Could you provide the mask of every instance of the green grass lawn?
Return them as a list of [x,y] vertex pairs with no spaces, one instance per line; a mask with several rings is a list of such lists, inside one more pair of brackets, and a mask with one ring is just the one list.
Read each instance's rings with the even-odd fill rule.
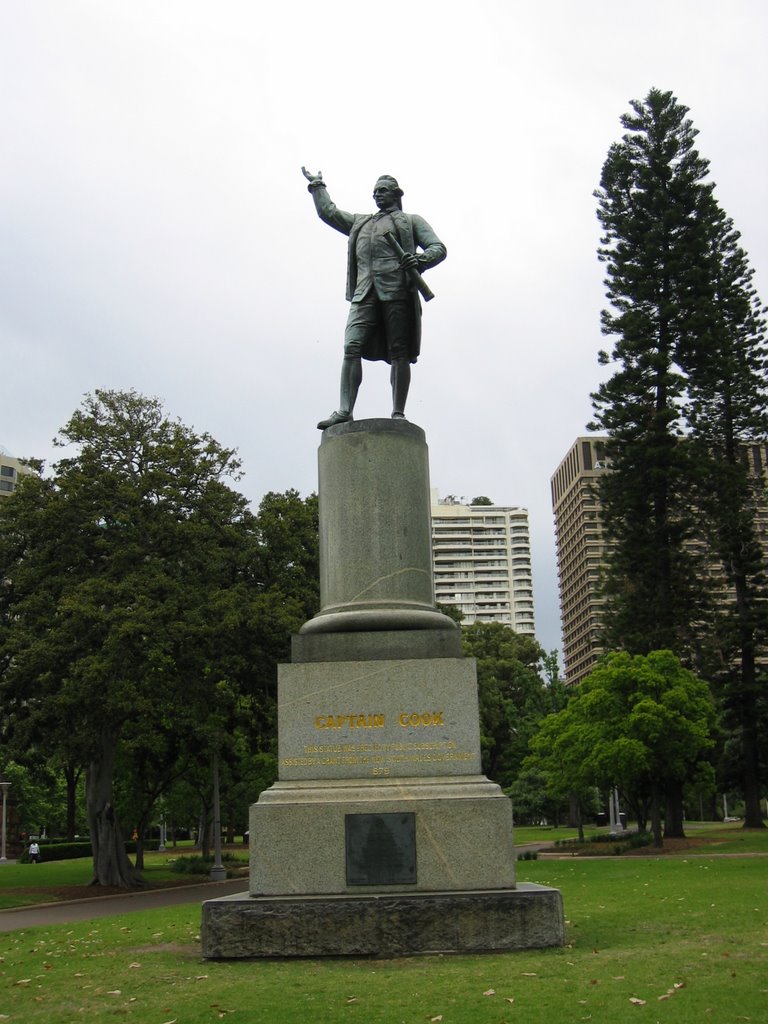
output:
[[0,936],[0,1020],[28,1024],[71,1024],[82,1021],[126,1020],[132,1024],[193,1024],[221,1020],[251,1024],[423,1024],[567,1024],[571,1022],[671,1024],[764,1022],[768,1003],[768,858],[623,858],[521,862],[517,877],[561,888],[568,922],[568,945],[564,949],[480,956],[432,956],[389,961],[357,959],[207,963],[200,957],[198,904]]
[[[8,864],[0,866],[0,909],[21,906],[27,906],[56,899],[49,890],[61,889],[68,886],[87,886],[92,878],[92,862],[90,858],[79,858],[71,860],[43,862],[36,864]],[[150,886],[157,886],[172,880],[176,884],[186,881],[192,882],[198,879],[171,871],[172,861],[179,855],[191,855],[193,850],[184,850],[183,853],[145,853],[145,868],[142,875]],[[241,846],[237,851],[238,857],[247,858],[247,849]],[[24,892],[13,891],[20,889],[33,890]],[[98,895],[98,889],[94,889],[93,896]]]
[[[554,843],[559,840],[572,839],[577,838],[578,834],[577,828],[544,826],[515,826],[514,833],[516,846],[531,843]],[[585,837],[604,831],[592,826],[584,826]]]

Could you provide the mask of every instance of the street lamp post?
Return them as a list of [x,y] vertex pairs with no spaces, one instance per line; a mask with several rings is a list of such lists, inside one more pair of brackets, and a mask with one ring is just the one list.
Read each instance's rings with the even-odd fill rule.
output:
[[167,849],[166,844],[166,821],[164,804],[161,805],[160,828],[160,839],[158,848],[158,852],[166,852]]
[[0,786],[2,789],[2,827],[0,833],[0,863],[7,863],[6,849],[7,829],[7,791],[11,784],[8,782],[0,782]]
[[210,873],[211,881],[222,881],[226,879],[227,874],[222,862],[221,831],[220,797],[219,776],[219,763],[218,750],[214,753],[213,768],[213,786],[214,846],[214,863]]

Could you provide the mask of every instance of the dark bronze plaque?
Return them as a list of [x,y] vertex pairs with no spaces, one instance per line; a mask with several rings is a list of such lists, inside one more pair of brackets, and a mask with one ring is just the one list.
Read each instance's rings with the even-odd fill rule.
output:
[[345,816],[346,866],[347,885],[383,885],[416,884],[415,813],[350,814]]

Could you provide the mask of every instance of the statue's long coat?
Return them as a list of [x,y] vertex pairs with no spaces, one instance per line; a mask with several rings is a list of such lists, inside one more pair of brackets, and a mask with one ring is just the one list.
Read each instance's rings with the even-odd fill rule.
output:
[[[373,214],[353,214],[339,209],[332,201],[325,186],[310,188],[319,217],[330,226],[349,237],[346,297],[349,302],[362,300],[365,296],[356,294],[358,289],[357,238],[362,227],[372,219]],[[400,245],[407,252],[417,254],[419,272],[433,267],[445,258],[447,250],[428,223],[421,217],[395,209],[390,213]],[[410,295],[414,304],[414,335],[411,341],[409,355],[411,362],[415,362],[420,352],[421,328],[421,307],[417,290],[400,268],[395,256],[394,268],[377,276],[377,296],[383,301],[401,299]],[[385,340],[378,335],[363,354],[366,359],[388,361]]]

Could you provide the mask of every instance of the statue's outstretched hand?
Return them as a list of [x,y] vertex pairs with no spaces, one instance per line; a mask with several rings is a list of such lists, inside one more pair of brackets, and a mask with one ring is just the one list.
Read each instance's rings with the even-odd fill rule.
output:
[[317,174],[313,174],[306,169],[306,167],[302,166],[301,170],[306,179],[311,183],[317,183],[319,184],[323,182],[322,173],[320,170]]

